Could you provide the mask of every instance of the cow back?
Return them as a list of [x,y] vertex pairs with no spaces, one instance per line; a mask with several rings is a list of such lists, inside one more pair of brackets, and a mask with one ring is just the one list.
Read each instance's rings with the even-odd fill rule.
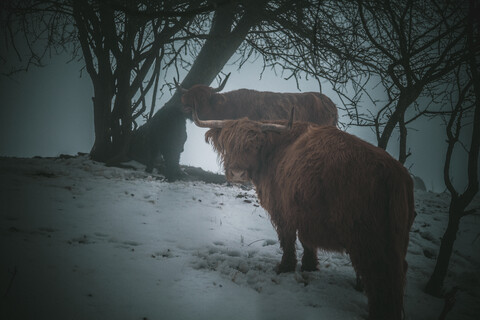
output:
[[222,94],[226,98],[223,108],[218,109],[218,119],[238,119],[244,117],[257,121],[266,120],[288,120],[293,106],[295,109],[295,120],[315,123],[321,125],[337,125],[338,117],[337,109],[334,103],[326,96],[322,94],[314,92],[298,93],[261,92],[247,89],[242,89]]

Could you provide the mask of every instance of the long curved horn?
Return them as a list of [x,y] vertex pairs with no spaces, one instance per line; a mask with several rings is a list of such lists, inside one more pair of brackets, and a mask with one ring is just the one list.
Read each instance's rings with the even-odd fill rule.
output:
[[173,78],[175,86],[177,89],[178,90],[182,93],[184,93],[188,92],[188,90],[184,88],[179,84],[175,78],[175,77]]
[[213,91],[216,92],[221,92],[219,91],[223,90],[224,87],[231,73],[229,73],[222,82],[218,88],[214,88]]
[[192,112],[192,116],[195,124],[199,127],[208,128],[223,128],[225,124],[226,121],[224,120],[200,120],[198,117],[196,110],[196,108],[193,108]]
[[261,130],[264,131],[268,131],[281,132],[289,130],[292,128],[294,115],[295,108],[293,106],[292,108],[289,120],[287,124],[287,125],[274,124],[270,123],[266,123],[261,125]]

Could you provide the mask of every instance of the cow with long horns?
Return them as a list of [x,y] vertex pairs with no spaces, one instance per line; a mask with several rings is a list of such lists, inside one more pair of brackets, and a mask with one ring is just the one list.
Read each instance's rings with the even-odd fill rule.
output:
[[232,181],[251,181],[255,186],[260,203],[268,212],[278,235],[283,254],[279,267],[279,271],[294,271],[297,262],[295,249],[296,233],[305,249],[301,264],[310,264],[318,248],[330,251],[347,252],[357,273],[361,276],[368,299],[369,319],[401,319],[403,312],[403,298],[407,267],[406,256],[410,230],[414,217],[413,183],[408,171],[385,151],[332,126],[320,126],[304,122],[293,122],[293,112],[288,125],[279,121],[272,123],[253,121],[245,118],[237,120],[199,120],[194,109],[193,116],[197,126],[211,128],[206,134],[206,141],[211,143],[223,162],[227,178]]
[[294,93],[263,92],[247,89],[242,89],[221,93],[230,75],[230,72],[222,82],[218,88],[214,88],[204,85],[198,84],[188,89],[183,88],[174,78],[175,85],[182,95],[181,100],[187,115],[191,114],[193,107],[202,119],[238,119],[243,117],[247,117],[252,120],[287,120],[292,107],[295,106],[296,110],[296,121],[306,121],[322,125],[337,125],[338,118],[338,114],[336,106],[327,96],[316,92]]

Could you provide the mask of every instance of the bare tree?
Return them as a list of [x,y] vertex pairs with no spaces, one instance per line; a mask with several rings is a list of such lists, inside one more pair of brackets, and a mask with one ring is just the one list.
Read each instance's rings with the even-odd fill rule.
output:
[[[289,19],[277,19],[271,30],[279,28],[276,39],[261,37],[249,39],[263,55],[269,66],[280,68],[292,77],[308,76],[329,81],[343,102],[343,109],[348,117],[344,125],[367,126],[374,129],[379,147],[386,148],[395,128],[400,130],[399,159],[403,164],[408,156],[406,126],[433,108],[435,103],[444,92],[439,86],[447,75],[466,59],[464,50],[466,6],[463,2],[443,1],[407,1],[385,0],[379,1],[352,0],[348,1],[323,1],[311,6],[296,22]],[[418,103],[419,99],[430,101],[427,105]]]
[[442,94],[441,90],[431,89],[465,59],[463,48],[465,37],[465,9],[460,2],[452,3],[441,1],[427,4],[415,1],[397,2],[384,1],[381,6],[381,16],[375,3],[365,3],[359,1],[359,14],[365,34],[373,45],[376,55],[380,60],[366,60],[373,68],[388,96],[387,103],[377,112],[374,122],[379,147],[386,148],[388,142],[395,126],[399,125],[400,133],[400,141],[399,160],[404,163],[407,156],[406,139],[407,131],[405,126],[426,110],[416,110],[409,120],[405,119],[407,115],[407,111],[422,94],[426,93],[429,99],[433,99],[432,94]]
[[[137,119],[147,112],[146,95],[152,90],[158,90],[159,75],[162,68],[168,68],[181,50],[191,38],[185,38],[173,51],[168,45],[177,41],[177,36],[188,33],[191,28],[199,34],[203,26],[198,20],[199,15],[204,19],[215,7],[202,0],[194,1],[154,1],[92,0],[88,1],[76,0],[63,0],[25,1],[17,0],[8,2],[2,14],[2,22],[5,26],[4,34],[8,40],[6,44],[12,47],[20,59],[28,58],[22,67],[27,71],[31,64],[42,65],[44,59],[52,50],[71,54],[73,60],[80,56],[85,63],[85,68],[92,81],[94,92],[93,102],[94,114],[95,142],[90,153],[93,160],[108,161],[126,154]],[[27,50],[17,50],[17,43],[22,39]],[[127,13],[129,12],[155,12],[155,16]],[[151,110],[153,109],[155,100],[153,100]]]
[[[185,118],[179,106],[178,95],[174,95],[160,111],[154,114],[154,104],[157,90],[169,88],[168,82],[158,88],[160,71],[165,75],[171,70],[186,69],[188,73],[182,84],[187,87],[197,83],[210,84],[237,49],[245,56],[248,48],[241,45],[247,35],[256,31],[254,27],[277,16],[287,16],[311,4],[307,1],[292,6],[290,2],[285,0],[207,1],[151,1],[97,0],[83,1],[77,0],[45,1],[15,0],[9,3],[1,19],[8,25],[4,34],[14,49],[18,35],[23,35],[29,49],[28,53],[18,51],[18,56],[28,56],[29,62],[26,68],[32,63],[40,65],[48,50],[59,48],[83,59],[94,88],[95,143],[91,151],[92,158],[114,164],[132,157],[145,163],[161,155],[172,175],[179,173],[178,162],[186,137]],[[151,109],[147,111],[146,94],[153,89]],[[149,122],[137,129],[137,118],[143,115]]]
[[[108,2],[91,3],[75,0],[73,4],[72,11],[87,71],[91,77],[95,94],[93,99],[95,119],[95,143],[91,152],[91,157],[96,160],[107,161],[116,155],[125,154],[129,145],[135,120],[145,112],[146,105],[144,101],[146,93],[150,90],[158,77],[165,53],[165,46],[177,32],[191,22],[191,18],[169,19],[151,19],[134,15],[128,15],[114,10]],[[127,1],[126,5],[132,9],[142,5]],[[152,3],[144,3],[145,7],[150,8]],[[153,67],[150,78],[146,78]]]
[[[241,2],[231,2],[216,9],[212,19],[209,33],[203,36],[199,51],[193,51],[192,57],[178,56],[177,63],[185,68],[189,72],[182,83],[183,87],[188,88],[195,84],[210,84],[221,71],[229,59],[236,53],[241,57],[249,58],[252,49],[245,45],[245,38],[251,34],[257,33],[259,27],[264,23],[273,19],[272,17],[288,16],[297,10],[289,1],[250,0]],[[182,113],[179,94],[175,93],[169,101],[143,126],[137,130],[129,154],[132,158],[147,164],[147,169],[152,170],[153,162],[161,155],[165,163],[167,178],[174,179],[182,174],[178,166],[179,158],[186,140],[185,117]],[[306,1],[299,6],[306,9],[310,4]]]
[[[404,163],[407,158],[407,125],[424,115],[436,115],[434,107],[444,92],[439,87],[452,71],[465,60],[466,9],[463,2],[434,0],[428,2],[387,0],[377,1],[356,0],[334,1],[306,0],[292,3],[286,0],[204,1],[142,1],[132,2],[120,0],[24,1],[16,0],[17,5],[4,20],[10,26],[16,23],[27,37],[29,63],[39,64],[48,49],[39,54],[29,39],[43,39],[47,44],[38,48],[69,49],[75,56],[81,56],[94,85],[95,143],[91,152],[92,158],[113,164],[132,158],[147,164],[151,171],[153,159],[162,158],[172,175],[181,174],[178,163],[186,137],[185,116],[179,106],[179,95],[175,95],[154,115],[156,94],[172,87],[166,71],[183,69],[188,72],[181,85],[188,87],[198,83],[210,84],[231,57],[235,56],[239,69],[246,61],[262,56],[265,69],[279,70],[285,78],[313,77],[321,85],[323,80],[329,81],[343,102],[343,108],[349,118],[343,124],[373,127],[380,147],[386,148],[394,130],[398,128],[400,133],[399,160]],[[149,111],[145,97],[149,92],[153,92]],[[141,116],[149,121],[144,125],[136,127]],[[380,99],[372,91],[384,93],[385,97]],[[10,39],[15,39],[12,32],[6,32]],[[161,72],[165,80],[159,85]]]
[[[480,10],[478,1],[470,0],[467,30],[467,41],[465,49],[468,55],[468,59],[465,65],[457,71],[455,80],[457,88],[456,94],[452,98],[452,109],[450,115],[447,119],[446,131],[448,144],[444,168],[444,181],[451,196],[448,225],[441,241],[440,249],[435,268],[426,286],[426,292],[438,296],[443,295],[443,283],[447,273],[449,263],[461,218],[474,212],[476,209],[467,209],[479,189],[479,181],[478,174],[480,143],[480,80],[478,54],[480,45],[480,20],[478,14]],[[468,182],[466,188],[461,192],[452,184],[451,168],[453,155],[458,149],[467,151],[467,172]],[[464,149],[462,145],[461,132],[468,128],[472,131],[468,134],[470,146]]]

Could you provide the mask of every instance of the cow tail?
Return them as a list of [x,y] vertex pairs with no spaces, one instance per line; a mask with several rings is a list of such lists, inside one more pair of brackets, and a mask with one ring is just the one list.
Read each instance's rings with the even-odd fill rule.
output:
[[403,299],[406,280],[406,274],[408,265],[405,259],[409,240],[409,232],[415,215],[413,193],[413,182],[407,173],[407,179],[403,178],[399,179],[393,179],[390,192],[389,210],[390,214],[389,217],[390,223],[389,230],[391,247],[388,251],[391,253],[392,289],[394,308],[398,309],[396,313],[404,316]]

